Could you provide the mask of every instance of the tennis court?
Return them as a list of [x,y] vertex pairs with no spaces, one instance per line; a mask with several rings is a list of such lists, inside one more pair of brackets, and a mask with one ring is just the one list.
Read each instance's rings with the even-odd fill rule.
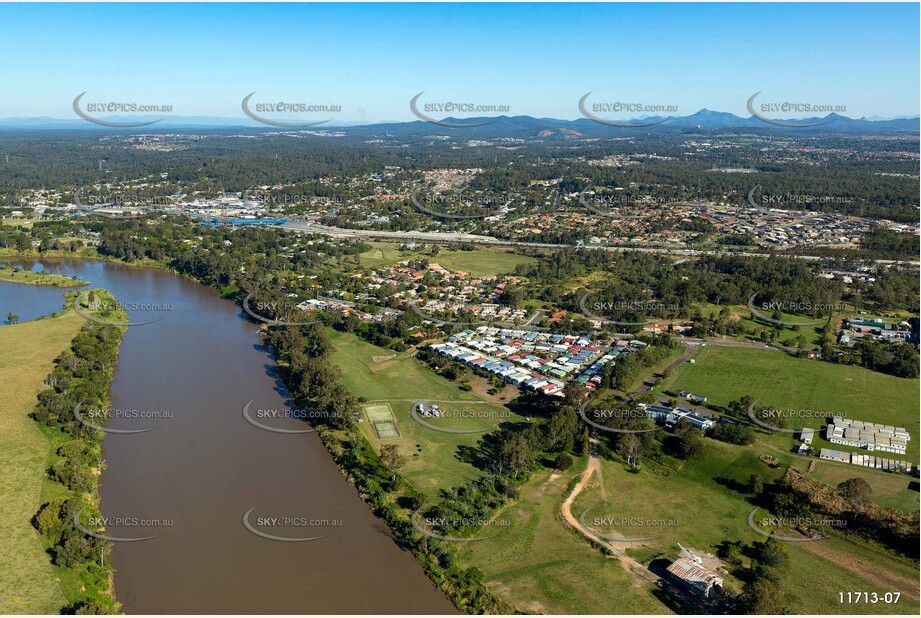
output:
[[382,404],[365,404],[364,409],[367,418],[373,427],[378,438],[382,440],[389,439],[396,439],[402,437],[397,427],[396,420],[390,407],[386,402]]

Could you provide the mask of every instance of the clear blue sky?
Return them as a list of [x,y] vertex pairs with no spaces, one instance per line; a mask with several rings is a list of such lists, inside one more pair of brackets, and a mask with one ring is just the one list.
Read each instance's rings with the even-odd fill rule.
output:
[[282,100],[342,105],[341,120],[410,120],[409,98],[426,90],[425,100],[510,105],[510,113],[575,119],[579,97],[594,90],[592,101],[626,101],[678,106],[680,115],[706,108],[746,115],[745,102],[757,90],[765,100],[844,104],[850,117],[917,115],[919,104],[919,4],[840,4],[493,4],[324,4],[99,4],[0,4],[0,117],[31,116],[74,117],[70,104],[77,94],[89,90],[88,99],[173,105],[175,115],[241,116],[240,98],[255,90],[262,101]]

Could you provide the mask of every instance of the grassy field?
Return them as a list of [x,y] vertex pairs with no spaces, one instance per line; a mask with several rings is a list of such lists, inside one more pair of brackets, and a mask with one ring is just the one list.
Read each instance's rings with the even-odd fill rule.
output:
[[474,251],[462,251],[442,250],[436,256],[427,251],[400,250],[396,243],[370,243],[374,248],[358,256],[360,265],[369,268],[375,268],[409,259],[426,259],[432,263],[437,263],[451,271],[465,271],[474,276],[494,276],[499,274],[512,273],[518,265],[536,262],[534,258],[494,249],[478,249]]
[[577,458],[574,466],[566,474],[543,469],[521,488],[521,498],[496,516],[511,523],[494,537],[464,544],[458,551],[459,563],[465,567],[475,566],[486,572],[486,582],[490,589],[524,611],[552,614],[669,614],[669,609],[653,596],[654,586],[636,584],[616,559],[607,558],[566,525],[559,514],[559,509],[568,490],[568,484],[575,471],[584,469],[585,458]]
[[[750,395],[758,400],[758,405],[780,409],[792,409],[845,414],[849,418],[905,427],[912,436],[905,456],[893,455],[894,458],[919,462],[919,380],[899,378],[859,367],[838,365],[819,361],[795,358],[779,350],[718,346],[706,346],[694,354],[695,364],[684,363],[662,384],[662,388],[683,389],[708,397],[708,403],[724,405],[745,395]],[[801,425],[818,428],[824,424],[822,417],[803,418]],[[817,436],[814,446],[840,448]]]
[[60,287],[75,287],[87,285],[88,282],[58,274],[35,272],[28,270],[19,270],[12,268],[0,267],[0,281],[37,285],[46,285]]
[[492,276],[500,274],[513,273],[519,264],[528,264],[535,263],[535,259],[530,257],[502,251],[490,250],[477,250],[475,251],[443,251],[432,257],[431,261],[436,262],[453,271],[463,271],[468,272],[473,276]]
[[34,409],[37,392],[43,388],[43,381],[52,368],[52,360],[67,347],[85,321],[70,309],[60,317],[0,327],[0,373],[3,377],[0,387],[0,489],[4,499],[0,503],[0,574],[0,614],[56,614],[67,603],[44,547],[44,542],[29,522],[41,503],[47,481],[45,471],[51,452],[51,441],[27,415]]
[[[467,447],[474,447],[485,432],[494,429],[504,422],[526,422],[524,418],[510,411],[499,403],[488,402],[470,392],[462,391],[457,383],[438,376],[407,352],[399,353],[372,345],[351,334],[333,331],[332,338],[335,348],[331,361],[342,370],[344,384],[350,392],[372,403],[387,403],[393,411],[401,437],[396,439],[379,440],[369,422],[361,423],[361,431],[378,450],[382,443],[396,444],[409,460],[401,472],[406,479],[427,496],[436,497],[439,490],[466,483],[482,475],[481,470],[461,458]],[[412,407],[420,399],[439,406],[451,417],[423,419],[425,423],[454,430],[478,430],[478,433],[455,434],[438,431],[419,424],[411,416]]]
[[[700,552],[715,554],[717,545],[724,540],[750,542],[763,539],[748,526],[747,517],[754,507],[746,496],[729,487],[736,483],[745,483],[751,473],[758,473],[767,481],[780,475],[783,468],[771,469],[757,459],[761,449],[754,447],[743,448],[706,439],[704,454],[668,476],[656,474],[647,465],[638,473],[629,472],[623,464],[608,459],[602,460],[603,483],[594,483],[574,502],[573,513],[577,516],[587,509],[586,523],[603,534],[618,533],[628,537],[652,536],[656,538],[631,544],[630,554],[646,564],[659,554],[672,559],[678,556],[677,542]],[[888,551],[872,549],[838,538],[810,543],[788,543],[784,546],[790,556],[782,586],[785,605],[798,613],[916,613],[918,606],[917,563],[892,557]],[[903,593],[899,605],[882,607],[870,605],[845,606],[839,605],[838,592],[849,590],[883,591],[900,589]],[[636,518],[652,525],[596,525],[596,518]],[[727,575],[726,586],[739,590],[742,583]]]

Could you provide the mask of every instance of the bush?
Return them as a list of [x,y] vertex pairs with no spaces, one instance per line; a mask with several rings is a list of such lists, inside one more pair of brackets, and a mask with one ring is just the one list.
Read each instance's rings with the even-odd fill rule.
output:
[[554,463],[554,467],[558,470],[563,471],[567,470],[572,467],[574,462],[573,458],[569,455],[565,453],[560,453],[555,459]]

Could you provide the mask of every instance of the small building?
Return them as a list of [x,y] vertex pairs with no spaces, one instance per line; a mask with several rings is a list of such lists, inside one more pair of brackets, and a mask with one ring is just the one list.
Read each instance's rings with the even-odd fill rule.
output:
[[704,597],[709,597],[714,591],[714,587],[722,588],[723,578],[701,565],[684,558],[679,558],[670,564],[667,568],[668,573],[694,593]]
[[832,449],[822,448],[820,452],[820,458],[835,461],[846,463],[851,463],[851,454],[849,453]]
[[804,428],[800,430],[800,440],[806,445],[811,445],[814,437],[815,429],[808,428]]

